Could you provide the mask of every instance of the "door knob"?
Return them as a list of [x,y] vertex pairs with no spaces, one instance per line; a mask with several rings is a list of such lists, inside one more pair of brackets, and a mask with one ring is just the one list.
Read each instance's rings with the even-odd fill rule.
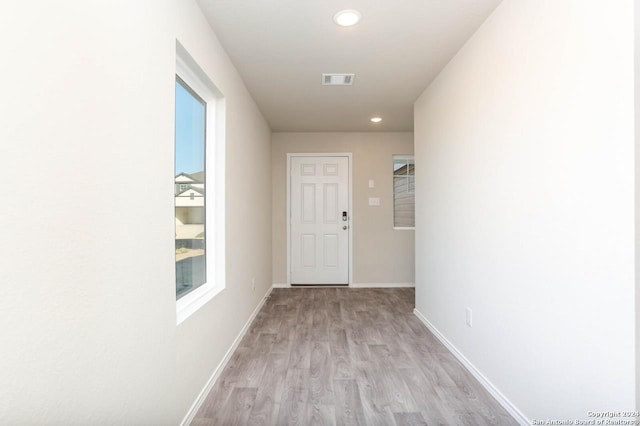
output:
[[342,227],[343,230],[346,230],[347,228],[346,224],[345,226]]

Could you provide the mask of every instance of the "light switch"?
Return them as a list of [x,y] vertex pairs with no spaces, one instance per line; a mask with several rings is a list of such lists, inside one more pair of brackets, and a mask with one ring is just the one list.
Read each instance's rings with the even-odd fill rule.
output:
[[369,200],[369,206],[380,206],[380,198],[378,197],[370,197]]
[[370,179],[368,183],[369,188],[375,188],[375,183],[373,179]]

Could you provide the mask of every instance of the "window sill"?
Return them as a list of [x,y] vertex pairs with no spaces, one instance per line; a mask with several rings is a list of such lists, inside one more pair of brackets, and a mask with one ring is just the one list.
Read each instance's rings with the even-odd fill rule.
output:
[[413,230],[414,232],[415,228],[416,227],[393,227],[394,230]]
[[209,283],[207,283],[176,301],[176,325],[180,324],[212,299],[224,289],[224,286],[219,285],[215,286]]

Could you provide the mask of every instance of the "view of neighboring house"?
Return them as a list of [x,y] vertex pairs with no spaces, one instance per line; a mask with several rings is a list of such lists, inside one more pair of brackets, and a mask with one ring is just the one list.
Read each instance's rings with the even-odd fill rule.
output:
[[[175,178],[175,198],[176,220],[176,240],[184,240],[199,239],[203,240],[204,236],[205,185],[204,180],[204,172],[192,173],[194,174],[180,173]],[[190,244],[188,248],[196,248]]]
[[196,188],[204,190],[204,171],[190,174],[184,173],[179,173],[175,178],[175,191],[176,197],[180,193],[190,188]]
[[191,174],[181,173],[175,177],[175,233],[176,265],[176,291],[178,296],[183,295],[204,283],[206,279],[204,259],[205,251],[205,194],[204,171]]

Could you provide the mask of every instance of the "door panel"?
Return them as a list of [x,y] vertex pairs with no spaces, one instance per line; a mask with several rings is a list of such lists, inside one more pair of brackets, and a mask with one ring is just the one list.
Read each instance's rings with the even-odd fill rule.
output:
[[343,221],[342,212],[348,212],[349,204],[349,161],[347,156],[308,157],[293,156],[290,165],[290,223],[291,284],[348,284],[349,276],[349,220]]
[[339,242],[339,236],[335,234],[325,234],[323,243],[324,245],[324,267],[337,267],[339,264],[338,257],[339,250],[338,246]]
[[306,224],[310,224],[312,225],[316,223],[316,188],[315,184],[303,183],[301,186],[301,207],[302,215],[301,219],[301,223]]
[[328,184],[323,184],[324,188],[324,214],[323,216],[325,224],[334,224],[338,222],[339,211],[338,194],[339,193],[338,184],[334,183]]
[[301,254],[302,262],[302,266],[306,268],[315,268],[316,264],[316,236],[312,234],[302,234]]

